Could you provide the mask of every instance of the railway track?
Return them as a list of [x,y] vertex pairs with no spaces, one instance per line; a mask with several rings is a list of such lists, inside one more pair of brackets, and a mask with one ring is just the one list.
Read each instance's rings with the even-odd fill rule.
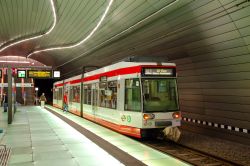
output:
[[187,147],[181,145],[171,141],[157,140],[145,140],[142,142],[146,145],[163,152],[174,157],[191,164],[197,166],[233,166],[237,165],[241,166],[239,164],[229,161],[225,160],[225,159],[214,156],[212,156],[209,154],[204,153]]

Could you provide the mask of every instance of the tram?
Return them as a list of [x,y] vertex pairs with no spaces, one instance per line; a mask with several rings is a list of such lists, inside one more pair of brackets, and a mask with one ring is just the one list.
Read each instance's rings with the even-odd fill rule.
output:
[[120,133],[134,137],[139,138],[154,136],[161,132],[166,127],[173,127],[180,126],[181,122],[181,115],[179,109],[176,74],[176,65],[172,63],[157,63],[125,62],[121,62],[108,66],[80,75],[54,83],[53,92],[53,105],[58,108],[64,107],[62,101],[64,92],[68,95],[69,102],[68,104],[70,112],[77,115],[112,129]]

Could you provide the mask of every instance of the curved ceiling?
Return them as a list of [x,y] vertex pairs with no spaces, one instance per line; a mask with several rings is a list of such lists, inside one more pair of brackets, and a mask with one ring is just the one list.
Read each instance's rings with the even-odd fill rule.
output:
[[[43,36],[38,38],[18,43],[0,52],[0,56],[22,56],[26,57],[31,54],[30,58],[32,58],[44,64],[52,66],[61,70],[66,73],[70,71],[76,70],[85,65],[95,65],[102,66],[124,58],[128,56],[160,55],[164,55],[170,60],[195,54],[194,50],[201,45],[209,45],[209,41],[201,39],[215,35],[210,29],[218,27],[217,33],[226,33],[238,28],[230,24],[234,18],[230,18],[230,13],[236,13],[241,7],[249,8],[247,1],[243,0],[236,1],[230,0],[202,0],[198,1],[192,0],[128,0],[115,0],[111,5],[106,17],[90,38],[84,43],[78,46],[69,49],[51,50],[32,54],[34,51],[54,47],[61,47],[75,44],[87,37],[96,26],[106,10],[110,0],[73,0],[69,1],[63,0],[24,0],[20,1],[12,0],[0,0],[0,49],[15,42],[37,36]],[[56,16],[56,23],[52,30],[49,34],[45,35],[51,28],[55,20],[53,16],[53,7],[51,2],[53,2]]]
[[[20,1],[12,0],[1,0],[0,3],[0,26],[0,50],[7,46],[10,46],[0,52],[0,56],[27,56],[34,51],[47,48],[68,46],[76,43],[87,37],[99,22],[111,0],[74,0],[70,1],[60,0],[24,0]],[[63,68],[68,65],[72,66],[72,62],[81,60],[84,66],[84,59],[85,55],[94,50],[116,40],[123,38],[128,35],[154,20],[178,8],[191,2],[190,0],[184,2],[176,0],[163,0],[159,1],[147,0],[114,0],[105,18],[93,35],[84,43],[76,47],[69,49],[46,51],[34,54],[29,57],[39,61],[47,65]],[[54,8],[56,13],[56,23],[51,32],[46,34],[51,28],[55,20],[53,16],[53,7],[51,1],[54,3]],[[33,37],[44,35],[38,38]],[[12,43],[18,42],[17,45]],[[139,38],[135,40],[141,40]],[[19,42],[23,40],[27,41]],[[110,56],[108,53],[106,56]]]

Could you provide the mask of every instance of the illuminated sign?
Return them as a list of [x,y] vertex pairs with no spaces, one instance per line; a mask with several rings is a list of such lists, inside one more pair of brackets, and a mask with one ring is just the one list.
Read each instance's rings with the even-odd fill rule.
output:
[[53,71],[53,78],[60,78],[60,71]]
[[143,70],[142,74],[145,76],[175,76],[175,69],[173,68],[143,68]]
[[32,83],[16,83],[16,87],[34,87],[34,84]]
[[17,70],[17,78],[26,78],[26,70]]
[[27,70],[27,74],[28,78],[51,78],[52,76],[52,72],[49,70]]

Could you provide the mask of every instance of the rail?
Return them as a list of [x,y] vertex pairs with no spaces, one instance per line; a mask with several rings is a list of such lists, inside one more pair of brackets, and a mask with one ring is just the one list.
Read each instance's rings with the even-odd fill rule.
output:
[[210,154],[195,150],[190,148],[171,141],[159,140],[143,140],[142,143],[153,148],[158,150],[164,153],[172,156],[186,162],[196,166],[233,166],[237,165],[241,166],[241,164],[226,160],[217,156],[214,156]]

